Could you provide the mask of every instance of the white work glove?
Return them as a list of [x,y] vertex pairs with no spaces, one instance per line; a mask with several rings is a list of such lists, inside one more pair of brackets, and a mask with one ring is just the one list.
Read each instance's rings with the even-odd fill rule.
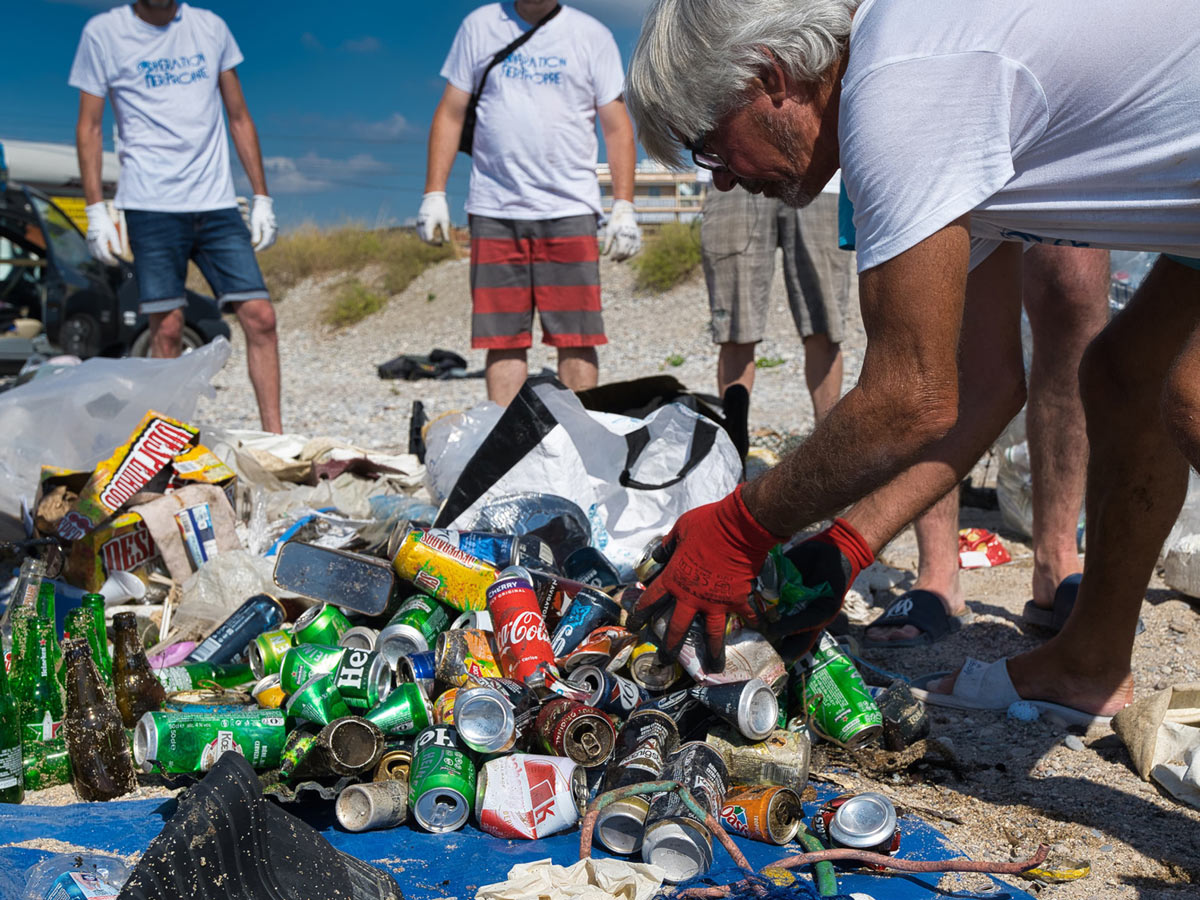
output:
[[118,266],[117,254],[121,247],[121,242],[114,223],[108,211],[106,203],[102,201],[84,207],[88,222],[86,239],[92,257],[108,266]]
[[627,200],[614,200],[611,213],[607,222],[604,254],[609,255],[611,250],[611,258],[615,261],[621,261],[631,257],[640,251],[642,242],[640,229],[637,223],[633,203]]
[[[419,236],[424,242],[435,245],[440,245],[450,239],[450,217],[445,191],[432,191],[424,194],[417,216],[417,230]],[[442,236],[438,238],[437,231],[440,227]]]
[[273,200],[270,196],[259,194],[254,194],[250,217],[251,240],[255,252],[260,252],[268,248],[275,242],[277,235],[277,224],[273,208]]

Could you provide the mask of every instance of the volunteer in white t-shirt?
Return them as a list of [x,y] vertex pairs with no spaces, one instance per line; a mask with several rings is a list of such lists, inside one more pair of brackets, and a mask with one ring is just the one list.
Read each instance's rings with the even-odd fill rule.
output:
[[1063,721],[1085,724],[1114,714],[1133,698],[1130,658],[1138,610],[1158,554],[1183,499],[1188,463],[1200,465],[1200,44],[1200,6],[1160,0],[1113,0],[1101,17],[1087,0],[978,0],[655,0],[630,66],[626,95],[644,147],[660,161],[678,160],[681,143],[727,189],[735,183],[804,205],[840,166],[855,211],[861,306],[868,342],[860,378],[803,445],[774,469],[721,502],[683,515],[673,536],[674,556],[644,596],[633,626],[654,610],[671,610],[666,644],[673,649],[693,616],[703,615],[712,653],[720,654],[726,611],[759,618],[746,599],[750,581],[772,544],[853,504],[828,530],[787,552],[813,594],[804,610],[784,608],[772,628],[805,644],[838,607],[854,576],[899,529],[961,479],[1020,407],[1024,386],[1005,384],[998,394],[986,384],[1019,360],[1021,244],[1048,243],[1166,251],[1132,302],[1092,341],[1079,372],[1089,436],[1087,559],[1074,610],[1057,636],[1032,652],[990,664],[970,661],[955,678],[929,680],[928,702],[1000,711],[1022,698]]
[[[596,119],[604,136],[612,178],[614,200],[605,235],[605,252],[620,261],[638,252],[641,240],[632,202],[636,153],[633,129],[622,99],[623,75],[619,53],[610,30],[590,16],[550,0],[519,0],[482,6],[463,20],[440,74],[448,81],[431,126],[425,193],[418,216],[418,233],[429,243],[450,239],[450,215],[445,190],[474,94],[479,94],[471,153],[473,162],[466,208],[471,229],[472,347],[487,349],[485,376],[489,400],[507,405],[525,381],[534,307],[538,310],[545,343],[557,348],[559,378],[570,388],[582,391],[598,382],[597,346],[606,342],[601,312],[596,221],[603,209],[595,170],[597,159]],[[495,56],[532,30],[527,40],[491,65]]]
[[[76,135],[81,177],[87,204],[89,248],[98,260],[115,266],[121,242],[103,199],[101,184],[102,139],[101,126],[106,97],[111,99],[118,127],[120,170],[115,206],[124,211],[140,298],[139,311],[148,316],[152,356],[173,357],[182,353],[187,262],[194,259],[222,307],[235,310],[246,337],[248,366],[264,430],[281,432],[279,361],[274,312],[254,254],[275,242],[276,222],[265,179],[258,139],[235,69],[244,59],[225,22],[214,13],[170,0],[138,0],[92,17],[84,28],[68,82],[82,93]],[[224,113],[228,112],[233,140],[254,192],[249,231],[236,205]]]

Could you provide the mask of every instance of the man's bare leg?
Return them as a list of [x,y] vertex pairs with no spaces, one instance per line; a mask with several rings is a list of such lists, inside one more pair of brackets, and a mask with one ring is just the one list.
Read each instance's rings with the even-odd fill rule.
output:
[[582,391],[595,387],[598,383],[598,355],[595,346],[558,348],[558,378],[564,385],[574,391]]
[[267,298],[259,298],[237,303],[236,313],[246,338],[248,372],[257,400],[262,428],[267,432],[282,433],[281,406],[281,379],[275,311]]
[[805,357],[805,374],[807,386],[813,403],[815,421],[819,423],[840,398],[843,379],[843,359],[840,344],[832,342],[826,334],[814,334],[803,338]]
[[1087,435],[1079,389],[1078,367],[1088,344],[1107,323],[1110,268],[1108,251],[1037,244],[1024,255],[1023,300],[1029,317],[1033,342],[1026,421],[1032,480],[1034,568],[1031,593],[1035,604],[1050,609],[1056,589],[1065,577],[1082,571],[1077,546],[1077,524],[1084,495],[1087,455]]
[[719,344],[717,375],[717,397],[724,397],[726,390],[734,384],[741,384],[749,394],[752,390],[756,375],[755,358],[756,342],[738,343],[729,341]]
[[523,385],[527,377],[527,350],[523,348],[507,348],[505,349],[489,349],[486,354],[485,369],[485,381],[488,399],[502,406],[507,406],[515,397]]
[[167,312],[147,314],[150,337],[150,355],[154,358],[176,358],[182,353],[182,331],[185,319],[182,307]]

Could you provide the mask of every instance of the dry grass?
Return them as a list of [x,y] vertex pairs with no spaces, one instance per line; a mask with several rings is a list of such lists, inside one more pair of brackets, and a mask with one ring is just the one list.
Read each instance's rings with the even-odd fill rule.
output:
[[341,328],[354,324],[383,308],[388,299],[375,292],[356,278],[352,278],[340,285],[335,295],[324,311],[323,320],[332,327]]
[[640,254],[631,261],[637,273],[636,286],[640,289],[663,292],[682,282],[701,264],[701,253],[699,235],[699,221],[693,224],[679,223],[666,223],[648,237]]

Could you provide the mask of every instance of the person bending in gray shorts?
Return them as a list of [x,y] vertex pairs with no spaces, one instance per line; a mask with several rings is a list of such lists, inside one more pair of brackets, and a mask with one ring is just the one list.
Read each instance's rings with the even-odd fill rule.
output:
[[765,335],[777,248],[782,248],[785,284],[792,316],[805,348],[805,377],[812,400],[815,420],[819,422],[840,397],[843,373],[841,348],[845,310],[854,277],[853,254],[839,251],[837,233],[837,185],[832,192],[820,194],[808,208],[797,211],[777,200],[739,188],[726,192],[710,190],[705,199],[701,232],[702,261],[709,295],[713,341],[719,345],[717,384],[724,408],[727,428],[742,457],[747,454],[749,396],[755,377],[755,346]]

